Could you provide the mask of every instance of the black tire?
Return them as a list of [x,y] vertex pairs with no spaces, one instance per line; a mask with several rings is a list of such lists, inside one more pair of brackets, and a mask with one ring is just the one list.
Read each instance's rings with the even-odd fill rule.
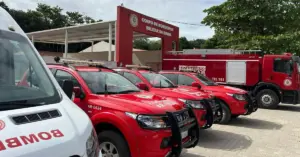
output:
[[[277,108],[279,103],[279,99],[276,93],[272,90],[268,89],[264,89],[264,90],[259,91],[257,95],[256,94],[257,103],[258,101],[258,106],[261,108],[271,109],[275,109]],[[266,103],[268,99],[269,100],[271,101],[268,103]],[[263,99],[266,99],[264,102]]]
[[217,123],[222,124],[228,124],[231,119],[231,111],[230,109],[224,102],[220,101],[220,105],[222,109],[222,117],[220,121]]
[[231,115],[231,119],[236,119],[241,115]]
[[99,144],[99,146],[105,142],[109,142],[113,144],[116,148],[118,152],[119,156],[120,157],[131,157],[129,148],[127,143],[121,134],[114,131],[103,131],[98,134]]

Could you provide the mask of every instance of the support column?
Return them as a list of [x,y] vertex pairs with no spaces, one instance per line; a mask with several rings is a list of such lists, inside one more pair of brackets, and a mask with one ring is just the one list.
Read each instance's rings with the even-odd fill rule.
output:
[[116,62],[116,55],[117,57],[116,53],[116,49],[117,35],[117,22],[116,20],[114,27],[115,27],[114,34],[114,43],[115,47],[114,54],[114,60],[112,60]]
[[94,41],[92,41],[91,52],[93,52]]
[[64,46],[65,44],[64,54],[64,58],[67,58],[68,48],[68,31],[66,28],[65,33],[65,42]]
[[112,47],[112,25],[113,24],[109,23],[109,48],[108,57],[108,61],[112,61],[112,54],[111,49],[112,49],[111,45]]
[[31,40],[34,46],[34,36],[31,36]]

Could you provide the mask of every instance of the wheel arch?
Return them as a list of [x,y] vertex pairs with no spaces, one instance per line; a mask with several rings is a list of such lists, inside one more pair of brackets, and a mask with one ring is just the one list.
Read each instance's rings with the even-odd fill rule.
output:
[[132,128],[127,126],[130,126],[125,120],[119,117],[114,114],[108,113],[100,113],[95,115],[91,118],[94,125],[94,127],[97,133],[98,134],[103,131],[111,130],[121,134],[120,135],[124,138],[124,139],[126,142],[132,156],[137,156],[139,155],[139,151],[137,148],[137,142],[135,138],[131,133],[133,132]]
[[279,102],[281,102],[282,98],[281,90],[279,86],[275,84],[271,83],[268,83],[262,82],[258,84],[257,85],[253,91],[253,95],[256,97],[259,92],[265,89],[267,89],[271,90],[275,92],[279,99]]

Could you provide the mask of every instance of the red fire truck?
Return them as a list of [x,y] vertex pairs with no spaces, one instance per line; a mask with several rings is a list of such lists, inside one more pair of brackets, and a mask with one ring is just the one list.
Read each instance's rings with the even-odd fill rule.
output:
[[256,50],[238,51],[224,49],[220,50],[199,49],[197,50],[174,51],[163,54],[163,61],[162,70],[174,70],[198,72],[210,78],[218,83],[241,88],[250,92],[257,100],[260,107],[272,109],[277,108],[279,103],[296,104],[300,103],[300,60],[298,56],[295,56],[290,53],[286,53],[279,55],[269,54],[265,54],[261,51]]

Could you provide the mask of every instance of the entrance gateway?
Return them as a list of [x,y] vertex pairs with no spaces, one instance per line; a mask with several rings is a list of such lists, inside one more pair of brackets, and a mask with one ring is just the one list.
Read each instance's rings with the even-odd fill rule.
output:
[[[60,55],[66,58],[70,58],[88,60],[102,60],[110,62],[113,62],[113,65],[123,66],[129,64],[147,64],[141,61],[146,61],[151,64],[155,63],[164,65],[162,60],[168,51],[177,51],[179,47],[179,28],[175,26],[136,12],[118,5],[117,10],[117,20],[109,21],[104,21],[87,24],[65,27],[53,29],[27,33],[27,36],[31,39],[33,43],[47,43],[60,44],[64,45],[64,54],[55,54],[55,56]],[[157,37],[162,39],[162,51],[143,52],[139,52],[138,55],[133,55],[133,40],[137,38],[147,38],[151,37]],[[91,43],[92,46],[77,53],[69,53],[68,45],[72,43],[85,43]],[[45,61],[51,63],[53,60],[53,53],[49,53],[45,52],[43,56]],[[114,39],[116,46],[112,45]],[[99,42],[95,46],[93,42]],[[105,42],[107,39],[108,43]]]
[[120,67],[121,65],[132,64],[133,31],[134,32],[142,33],[153,37],[157,37],[161,38],[162,42],[162,58],[164,58],[165,53],[169,51],[178,51],[179,45],[179,28],[175,26],[156,19],[150,17],[139,13],[121,6],[118,6],[117,11],[116,45],[116,61]]

